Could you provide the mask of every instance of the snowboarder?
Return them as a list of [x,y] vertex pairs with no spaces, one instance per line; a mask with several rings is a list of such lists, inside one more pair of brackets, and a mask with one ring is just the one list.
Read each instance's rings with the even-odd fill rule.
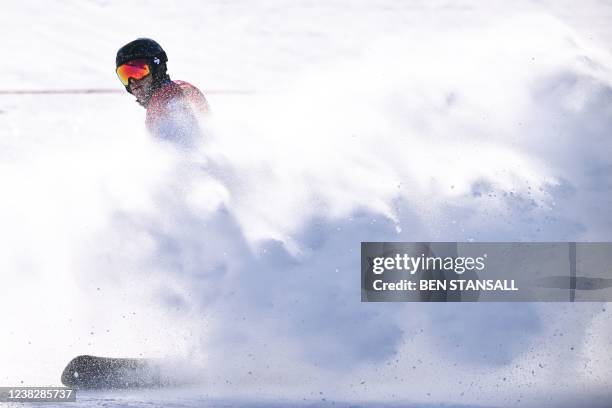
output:
[[119,48],[116,57],[116,73],[128,92],[136,97],[136,101],[146,109],[146,125],[151,134],[162,139],[176,142],[185,147],[192,146],[200,140],[202,136],[199,119],[203,114],[208,113],[208,104],[202,92],[194,86],[184,81],[172,81],[168,75],[166,63],[168,59],[166,53],[156,41],[146,38],[139,38]]

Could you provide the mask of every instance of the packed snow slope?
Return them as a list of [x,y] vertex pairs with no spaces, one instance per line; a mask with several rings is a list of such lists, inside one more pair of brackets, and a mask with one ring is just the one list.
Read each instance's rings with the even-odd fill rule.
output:
[[[144,129],[144,112],[127,93],[79,95],[20,95],[0,93],[0,270],[2,274],[0,372],[1,385],[57,385],[64,364],[77,354],[167,357],[189,363],[199,378],[202,396],[244,396],[253,401],[274,397],[303,401],[402,401],[519,406],[592,406],[609,404],[612,381],[612,309],[606,304],[368,304],[360,303],[359,245],[361,241],[611,241],[610,209],[612,202],[612,56],[610,52],[612,7],[604,2],[534,1],[505,2],[447,1],[298,1],[133,2],[68,0],[60,2],[5,1],[0,16],[2,47],[0,90],[123,89],[113,72],[115,51],[139,35],[155,38],[167,49],[171,77],[192,82],[208,93],[213,110],[201,149],[188,151],[151,139]],[[248,95],[223,94],[214,90],[258,90]]]

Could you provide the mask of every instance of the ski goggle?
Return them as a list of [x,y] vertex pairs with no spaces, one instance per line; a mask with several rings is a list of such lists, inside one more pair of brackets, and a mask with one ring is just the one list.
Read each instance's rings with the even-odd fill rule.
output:
[[136,80],[139,80],[145,77],[151,73],[148,61],[143,59],[139,59],[131,61],[119,66],[116,70],[118,76],[124,86],[128,86],[130,77]]

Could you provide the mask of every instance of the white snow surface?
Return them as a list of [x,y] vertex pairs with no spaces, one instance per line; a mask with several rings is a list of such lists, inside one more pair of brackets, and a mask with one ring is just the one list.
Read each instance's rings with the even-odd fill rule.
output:
[[[0,15],[0,90],[123,89],[113,72],[115,51],[139,35],[157,39],[168,51],[170,76],[191,82],[207,93],[214,113],[205,122],[206,137],[200,150],[188,152],[150,138],[144,127],[144,112],[127,93],[79,95],[0,95],[0,232],[1,310],[0,385],[58,385],[62,368],[75,355],[164,357],[181,361],[200,373],[201,385],[182,398],[181,391],[86,396],[81,406],[111,405],[196,406],[232,397],[248,405],[273,400],[325,405],[335,401],[468,405],[503,406],[608,406],[612,398],[612,310],[608,304],[369,304],[360,302],[359,250],[361,241],[610,241],[612,237],[612,53],[612,7],[604,1],[517,1],[183,1],[4,1]],[[216,93],[225,90],[257,90],[255,94]]]

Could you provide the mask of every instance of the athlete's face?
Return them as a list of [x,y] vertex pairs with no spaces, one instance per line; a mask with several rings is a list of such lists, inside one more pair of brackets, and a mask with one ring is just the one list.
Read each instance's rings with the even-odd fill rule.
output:
[[152,75],[150,74],[145,77],[139,80],[132,78],[129,79],[129,84],[131,92],[136,98],[139,102],[143,103],[147,102],[151,94],[153,85]]

